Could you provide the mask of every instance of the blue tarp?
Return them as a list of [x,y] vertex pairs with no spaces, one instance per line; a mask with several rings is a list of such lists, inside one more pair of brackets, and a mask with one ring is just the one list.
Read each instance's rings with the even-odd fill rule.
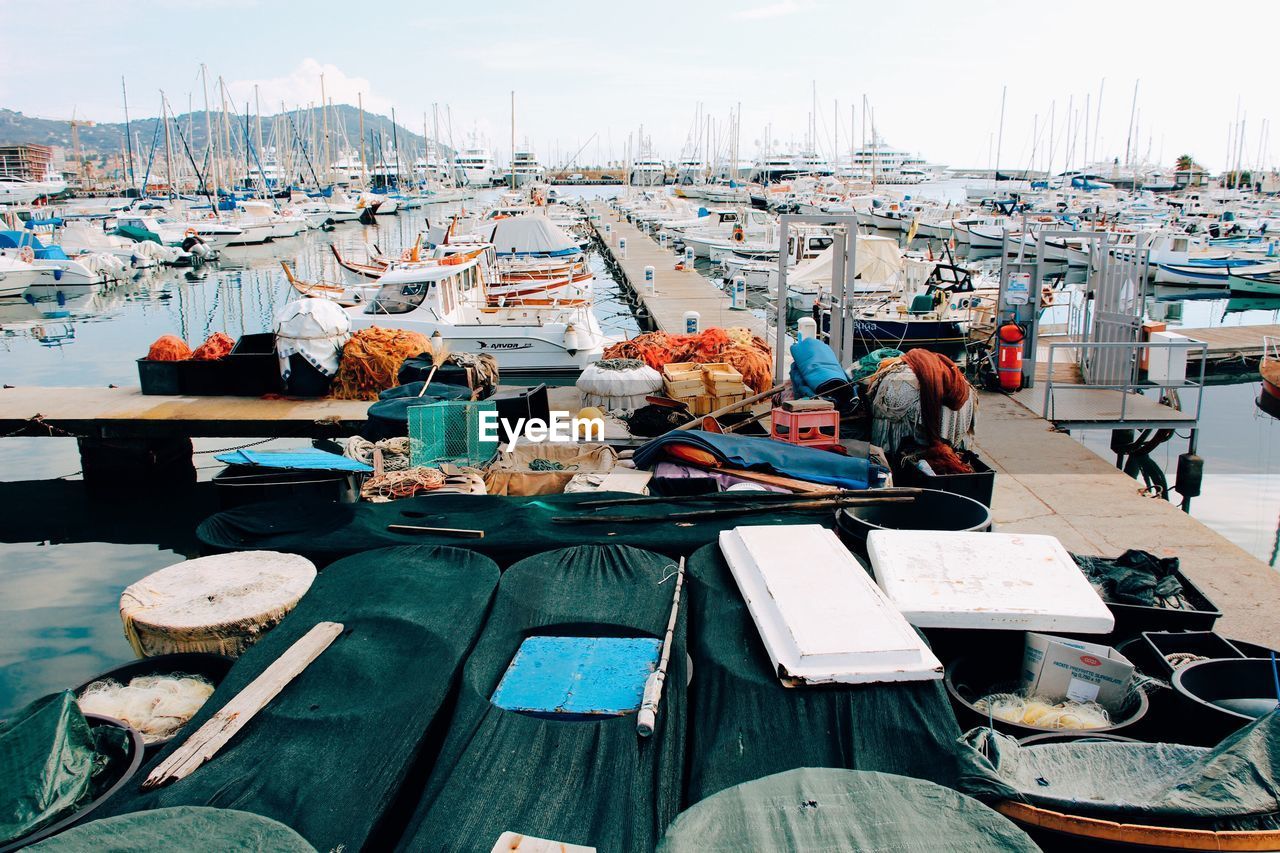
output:
[[888,471],[864,458],[853,458],[822,450],[787,444],[767,438],[705,432],[701,430],[670,431],[635,450],[634,461],[637,467],[647,469],[666,459],[665,447],[678,443],[688,444],[713,454],[726,466],[778,474],[811,482],[838,486],[849,489],[862,489],[883,484]]
[[37,238],[30,234],[25,234],[19,231],[6,230],[0,232],[0,249],[9,248],[19,248],[24,245],[29,246],[33,249],[34,255],[37,259],[48,260],[68,260],[67,256],[61,247],[57,245],[44,246]]
[[371,466],[353,459],[321,450],[304,448],[300,449],[276,451],[239,450],[216,455],[215,459],[226,464],[282,469],[317,470],[359,472],[369,472],[373,470]]
[[806,338],[791,346],[790,351],[793,361],[790,371],[790,378],[796,397],[809,397],[829,394],[846,400],[852,397],[853,389],[833,350],[825,343],[815,338]]

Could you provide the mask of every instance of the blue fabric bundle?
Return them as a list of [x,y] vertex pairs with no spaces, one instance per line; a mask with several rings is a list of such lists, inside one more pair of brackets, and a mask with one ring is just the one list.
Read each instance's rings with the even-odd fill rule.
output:
[[882,485],[886,477],[886,470],[864,458],[853,458],[809,447],[791,445],[766,438],[691,430],[675,430],[655,439],[635,450],[634,461],[638,468],[647,469],[668,458],[664,448],[674,444],[686,444],[711,453],[727,467],[754,470],[847,489],[862,489]]
[[790,380],[796,397],[828,396],[841,406],[854,398],[855,391],[832,349],[825,343],[815,338],[806,338],[791,346],[792,364],[790,370]]

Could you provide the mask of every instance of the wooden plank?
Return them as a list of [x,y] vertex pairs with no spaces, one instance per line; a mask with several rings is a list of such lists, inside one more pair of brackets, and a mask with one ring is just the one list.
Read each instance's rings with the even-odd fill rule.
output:
[[341,623],[323,622],[317,624],[229,701],[151,772],[142,785],[143,790],[164,786],[187,776],[212,757],[243,727],[331,644],[345,628]]
[[[1227,326],[1192,328],[1172,328],[1168,331],[1207,343],[1209,347],[1208,353],[1210,358],[1217,358],[1234,355],[1257,357],[1263,355],[1263,337],[1280,337],[1280,325],[1252,325],[1248,326]],[[1193,350],[1188,354],[1192,360],[1198,360],[1198,351]]]
[[273,399],[237,397],[146,396],[137,388],[57,388],[17,387],[0,389],[0,434],[53,435],[69,434],[107,438],[149,437],[175,435],[193,437],[323,437],[354,434],[365,421],[370,402],[321,399]]

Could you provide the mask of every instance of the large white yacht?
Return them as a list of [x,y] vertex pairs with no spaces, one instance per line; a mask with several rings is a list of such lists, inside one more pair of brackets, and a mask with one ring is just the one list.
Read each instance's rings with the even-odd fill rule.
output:
[[536,156],[532,152],[526,151],[518,151],[514,153],[508,175],[514,177],[515,186],[520,187],[543,180],[545,176],[545,169],[537,160]]
[[486,187],[493,185],[497,172],[496,164],[492,155],[488,149],[480,147],[473,147],[463,151],[455,159],[455,164],[457,171],[457,181],[461,186]]
[[648,158],[641,158],[632,162],[629,177],[629,183],[634,186],[657,186],[665,183],[666,175],[666,167],[662,160]]

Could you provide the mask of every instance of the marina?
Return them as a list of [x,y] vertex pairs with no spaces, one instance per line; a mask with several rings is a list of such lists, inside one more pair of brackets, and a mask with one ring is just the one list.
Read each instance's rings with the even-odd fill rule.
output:
[[[1230,75],[1185,75],[1191,15],[1218,27],[1218,10],[1080,6],[1071,63],[1043,64],[1062,31],[1062,9],[846,8],[802,1],[738,7],[536,8],[311,10],[216,1],[183,21],[183,51],[168,51],[175,19],[77,10],[56,62],[15,65],[0,88],[0,671],[0,850],[680,853],[705,850],[1280,851],[1280,454],[1280,189],[1264,51],[1238,51]],[[859,34],[855,49],[811,46],[790,60],[779,46],[812,31]],[[23,7],[0,33],[0,51],[48,20]],[[1002,57],[999,76],[965,58],[979,49]],[[1237,10],[1263,33],[1272,9]]]

